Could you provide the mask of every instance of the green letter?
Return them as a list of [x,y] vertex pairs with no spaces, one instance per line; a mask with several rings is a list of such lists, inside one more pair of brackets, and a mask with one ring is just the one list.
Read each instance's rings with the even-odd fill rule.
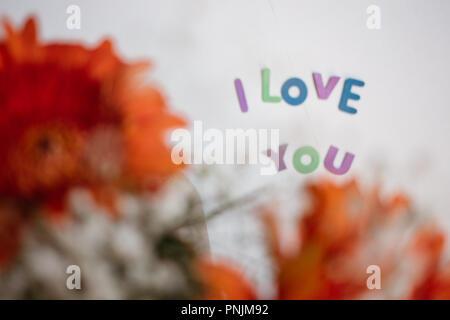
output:
[[262,98],[263,102],[267,102],[276,103],[281,101],[281,97],[275,96],[270,96],[270,89],[269,91],[270,85],[270,69],[266,68],[262,70]]
[[[318,152],[312,147],[310,146],[306,146],[296,150],[293,157],[293,163],[294,167],[298,172],[303,173],[310,173],[314,171],[318,166],[319,162],[319,156]],[[301,162],[301,158],[305,155],[309,155],[311,157],[311,161],[310,163],[306,165]]]

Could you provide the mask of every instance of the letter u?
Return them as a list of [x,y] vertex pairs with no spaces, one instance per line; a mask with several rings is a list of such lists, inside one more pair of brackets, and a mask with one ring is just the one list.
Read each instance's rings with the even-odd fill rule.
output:
[[346,173],[350,168],[352,164],[354,158],[354,154],[347,152],[346,152],[343,160],[339,168],[334,167],[334,163],[338,150],[339,152],[339,149],[331,145],[328,151],[324,161],[324,165],[326,169],[333,173],[337,175],[342,175]]

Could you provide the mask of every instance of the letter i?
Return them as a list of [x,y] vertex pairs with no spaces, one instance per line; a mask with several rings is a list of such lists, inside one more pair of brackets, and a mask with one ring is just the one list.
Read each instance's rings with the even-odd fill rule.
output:
[[237,93],[240,106],[242,112],[244,112],[244,113],[248,111],[248,107],[246,99],[245,94],[241,80],[238,78],[234,80],[236,91]]

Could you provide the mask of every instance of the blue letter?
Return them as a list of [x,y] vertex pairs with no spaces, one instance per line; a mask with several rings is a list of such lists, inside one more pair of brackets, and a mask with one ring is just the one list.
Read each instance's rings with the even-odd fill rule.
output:
[[[281,94],[283,98],[288,104],[293,105],[299,105],[304,102],[307,96],[307,88],[305,84],[301,79],[297,78],[291,78],[287,80],[286,80],[282,87],[281,92]],[[299,96],[295,98],[292,98],[289,94],[289,90],[292,86],[296,86],[299,88],[300,92]]]
[[346,112],[353,114],[357,113],[356,109],[347,105],[348,100],[359,100],[360,96],[357,94],[351,92],[352,87],[353,85],[363,87],[365,83],[362,81],[350,78],[348,78],[345,82],[341,98],[339,105],[339,109]]

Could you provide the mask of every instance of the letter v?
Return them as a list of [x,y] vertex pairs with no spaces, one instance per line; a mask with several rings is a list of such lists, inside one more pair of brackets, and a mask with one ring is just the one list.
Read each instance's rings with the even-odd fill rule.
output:
[[340,79],[340,77],[334,76],[330,77],[326,86],[324,88],[322,77],[320,73],[313,73],[313,77],[316,89],[319,99],[328,99],[328,98]]

